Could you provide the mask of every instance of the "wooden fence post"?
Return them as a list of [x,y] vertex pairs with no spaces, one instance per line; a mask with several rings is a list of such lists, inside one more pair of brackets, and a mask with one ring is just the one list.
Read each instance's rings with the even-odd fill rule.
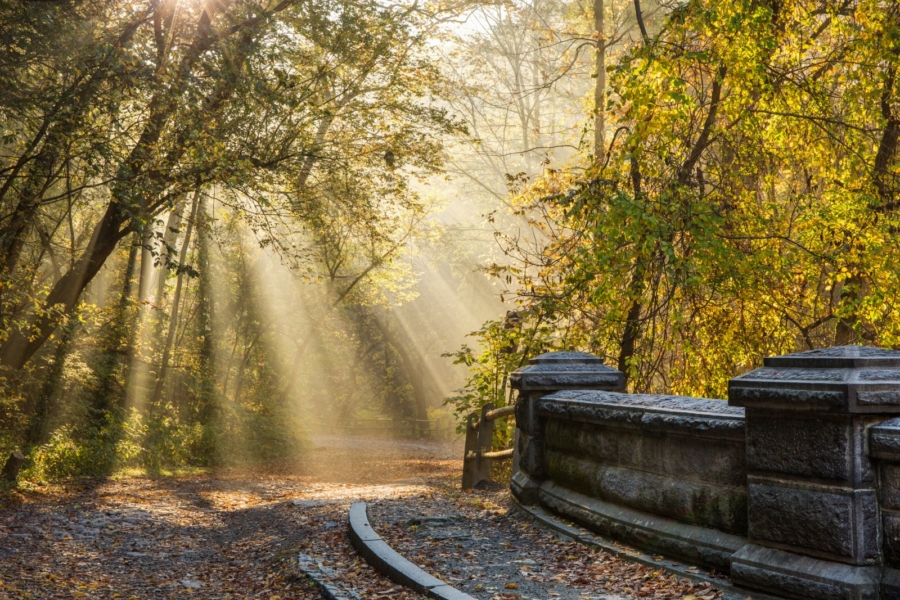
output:
[[477,454],[479,428],[477,421],[478,417],[476,413],[472,413],[467,417],[466,426],[466,433],[464,451],[464,459],[462,483],[462,490],[471,489],[475,483],[475,462]]
[[494,460],[507,460],[513,458],[517,452],[512,448],[492,452],[492,446],[494,430],[494,423],[496,419],[514,416],[514,406],[508,406],[498,409],[494,409],[494,404],[483,405],[480,418],[477,413],[472,413],[467,417],[462,486],[463,490],[473,488],[483,481],[491,481],[491,471]]
[[486,418],[487,413],[494,409],[494,404],[489,403],[482,406],[481,417],[478,424],[478,433],[476,453],[476,457],[474,461],[474,479],[473,486],[478,485],[481,481],[490,480],[492,460],[483,456],[486,453],[491,452],[494,427],[494,422]]

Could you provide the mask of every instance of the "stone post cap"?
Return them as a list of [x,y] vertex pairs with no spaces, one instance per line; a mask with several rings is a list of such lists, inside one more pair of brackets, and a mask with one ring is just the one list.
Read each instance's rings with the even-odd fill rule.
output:
[[799,411],[825,411],[843,413],[900,413],[900,351],[863,346],[848,345],[766,358],[763,367],[729,380],[729,404],[733,406]]
[[589,389],[620,390],[624,388],[624,374],[617,370],[603,364],[603,359],[588,353],[578,352],[551,352],[529,359],[529,366],[520,368],[510,375],[510,383],[513,388],[520,391],[543,390],[551,391],[569,389]]

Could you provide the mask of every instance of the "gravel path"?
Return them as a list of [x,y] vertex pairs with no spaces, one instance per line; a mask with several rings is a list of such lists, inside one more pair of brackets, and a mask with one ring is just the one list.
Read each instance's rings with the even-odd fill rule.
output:
[[680,598],[709,600],[720,597],[717,591],[563,541],[511,514],[507,490],[458,493],[461,449],[445,443],[395,442],[330,437],[317,438],[304,460],[280,471],[222,473],[184,477],[139,477],[26,488],[0,498],[0,599],[113,598],[144,600],[178,598],[300,600],[319,598],[319,592],[298,568],[297,555],[306,554],[334,585],[360,598],[422,599],[372,570],[353,551],[346,534],[347,512],[352,501],[368,501],[373,524],[398,552],[444,580],[480,599]]
[[550,533],[524,520],[511,504],[506,490],[482,491],[463,495],[437,485],[435,492],[415,499],[385,499],[369,505],[369,516],[374,528],[394,549],[430,573],[478,599],[495,599],[624,600],[628,598],[721,598],[721,593],[707,584],[699,585],[600,551],[593,551],[580,544],[561,541]]

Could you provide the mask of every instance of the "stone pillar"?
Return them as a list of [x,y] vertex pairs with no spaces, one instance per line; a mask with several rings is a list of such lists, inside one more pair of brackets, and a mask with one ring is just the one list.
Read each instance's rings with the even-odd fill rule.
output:
[[529,365],[517,370],[510,375],[510,384],[518,393],[515,405],[516,429],[514,471],[510,487],[513,494],[524,504],[537,504],[537,488],[546,477],[544,453],[544,443],[545,425],[537,413],[536,404],[541,397],[563,390],[596,390],[621,391],[624,387],[624,376],[620,371],[604,365],[602,359],[591,354],[578,352],[550,352],[529,360]]
[[750,543],[732,556],[731,576],[736,584],[797,598],[858,600],[878,597],[882,560],[880,544],[881,531],[875,476],[867,452],[867,429],[900,412],[900,352],[857,346],[846,346],[767,358],[763,367],[729,381],[729,404],[746,408],[748,491],[748,535]]

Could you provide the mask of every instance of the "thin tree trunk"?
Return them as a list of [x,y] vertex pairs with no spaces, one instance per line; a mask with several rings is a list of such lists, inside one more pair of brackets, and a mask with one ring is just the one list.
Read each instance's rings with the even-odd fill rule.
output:
[[197,218],[199,255],[198,260],[200,278],[198,288],[198,308],[197,319],[198,331],[202,338],[199,355],[198,391],[194,399],[195,404],[191,413],[191,423],[198,422],[202,427],[202,457],[211,464],[218,463],[220,458],[218,436],[219,403],[216,391],[215,344],[213,327],[215,306],[210,279],[212,275],[210,266],[207,199],[205,195],[200,202]]
[[635,353],[636,344],[640,334],[640,318],[643,307],[642,297],[645,285],[645,267],[639,264],[635,268],[629,287],[629,294],[632,303],[627,315],[622,337],[617,367],[624,375],[624,383],[627,387],[630,376],[630,363]]
[[[178,274],[172,304],[171,314],[168,332],[163,350],[160,369],[152,399],[152,406],[157,406],[161,398],[162,392],[164,386],[173,343],[177,328],[181,296],[183,284],[184,271],[180,270]],[[192,202],[191,213],[185,232],[185,236],[180,253],[179,262],[181,266],[185,264],[192,234],[193,226],[196,218],[201,191],[199,187],[195,192]]]
[[254,338],[245,350],[241,361],[236,379],[236,386],[233,399],[234,404],[238,404],[243,385],[245,370],[249,361],[252,352],[262,333],[261,327]]
[[132,319],[129,319],[128,309],[131,303],[134,274],[136,268],[139,239],[135,239],[130,248],[123,277],[122,290],[109,324],[109,334],[101,345],[100,362],[98,368],[100,384],[94,396],[92,404],[92,416],[101,424],[114,407],[121,404],[122,398],[117,402],[113,401],[116,376],[120,365],[125,361],[128,354],[127,349],[130,345],[129,339],[133,325]]
[[173,246],[177,241],[178,232],[182,224],[185,201],[183,195],[176,203],[168,216],[163,237],[163,243],[160,249],[160,260],[161,266],[159,270],[156,295],[154,300],[157,307],[161,307],[165,292],[165,288],[170,260],[169,248]]
[[643,17],[643,14],[640,3],[640,0],[634,0],[634,5],[636,21],[640,30],[643,41],[645,45],[650,43],[650,40]]
[[594,22],[596,41],[596,51],[595,60],[596,78],[594,94],[595,116],[594,154],[597,162],[602,164],[606,159],[605,134],[605,107],[606,85],[606,50],[604,0],[594,0]]
[[[635,264],[628,290],[628,295],[632,303],[627,314],[621,342],[617,366],[618,370],[624,374],[624,385],[627,386],[630,376],[629,364],[635,353],[635,348],[640,332],[640,316],[643,309],[643,294],[646,285],[645,281],[647,266],[638,254]],[[638,161],[632,156],[630,172],[633,194],[636,202],[643,197],[642,186],[642,175]]]
[[154,271],[154,261],[152,248],[154,233],[153,228],[151,223],[145,223],[142,237],[141,266],[139,283],[138,300],[143,303],[148,302]]
[[[890,65],[884,79],[880,101],[881,114],[885,121],[873,166],[872,182],[879,199],[879,204],[873,207],[875,212],[889,212],[897,209],[897,202],[894,201],[896,176],[890,170],[900,144],[900,117],[894,111],[895,88],[897,79],[897,63]],[[845,281],[840,294],[841,298],[847,297],[852,302],[857,304],[850,314],[844,316],[838,321],[835,333],[835,346],[857,343],[861,336],[860,325],[862,321],[858,304],[866,297],[870,287],[868,278],[860,273],[855,262],[846,266],[855,273]]]
[[287,381],[279,395],[280,400],[279,404],[283,405],[295,387],[300,370],[302,359],[309,344],[312,338],[312,333],[309,333],[297,349]]

